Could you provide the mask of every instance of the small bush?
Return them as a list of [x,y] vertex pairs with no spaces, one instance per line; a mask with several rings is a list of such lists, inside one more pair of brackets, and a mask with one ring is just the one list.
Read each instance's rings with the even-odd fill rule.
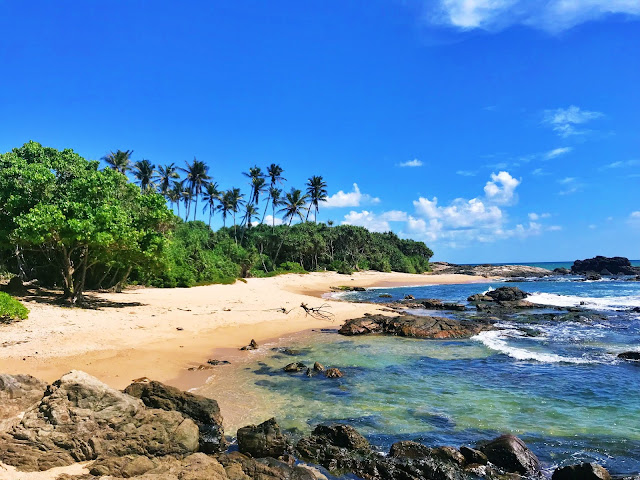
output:
[[10,323],[14,321],[27,319],[29,311],[22,303],[6,293],[0,291],[0,323]]
[[349,265],[346,262],[337,260],[331,263],[328,268],[331,270],[336,271],[336,272],[341,274],[350,275],[354,273],[354,269]]
[[303,267],[299,263],[288,261],[290,262],[285,262],[280,264],[277,270],[281,273],[307,273]]

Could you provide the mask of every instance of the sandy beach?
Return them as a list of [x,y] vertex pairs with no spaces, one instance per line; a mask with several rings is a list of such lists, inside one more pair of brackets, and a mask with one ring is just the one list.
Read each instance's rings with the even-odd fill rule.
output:
[[[487,278],[462,275],[416,275],[396,273],[362,272],[347,276],[331,272],[302,274],[292,274],[269,278],[239,281],[232,285],[214,285],[180,289],[131,288],[121,293],[106,293],[92,294],[98,305],[96,309],[67,308],[26,297],[22,299],[31,311],[28,320],[1,327],[0,370],[4,373],[27,373],[51,382],[72,369],[83,370],[116,388],[123,388],[134,379],[144,376],[184,388],[200,384],[207,373],[187,370],[207,362],[217,348],[239,348],[255,339],[258,343],[312,328],[339,327],[344,320],[378,311],[377,305],[351,303],[321,298],[333,286],[393,286],[483,282]],[[326,303],[333,316],[331,321],[309,317],[299,305],[304,302],[313,308]]]

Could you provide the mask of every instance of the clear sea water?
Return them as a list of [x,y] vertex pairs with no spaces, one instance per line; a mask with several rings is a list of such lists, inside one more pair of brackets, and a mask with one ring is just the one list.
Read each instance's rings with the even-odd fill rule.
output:
[[[617,353],[629,350],[640,351],[640,315],[628,310],[640,304],[640,282],[612,281],[581,282],[562,279],[505,284],[533,293],[531,300],[551,307],[580,305],[602,315],[599,319],[587,321],[535,321],[506,316],[499,324],[503,329],[484,333],[470,339],[445,341],[376,336],[344,337],[328,329],[288,340],[287,346],[301,350],[295,358],[266,348],[259,362],[243,367],[239,381],[245,394],[237,399],[239,409],[244,402],[264,405],[252,420],[261,421],[274,414],[284,428],[306,433],[319,422],[337,421],[351,423],[384,452],[396,440],[411,439],[430,445],[468,445],[509,432],[520,436],[540,458],[549,474],[556,466],[592,460],[604,465],[614,474],[640,473],[640,363],[618,360]],[[366,292],[340,293],[344,300],[389,301],[378,296],[384,293],[399,299],[408,293],[418,298],[436,298],[463,303],[469,295],[506,285],[497,281],[485,284],[453,285],[371,289]],[[340,368],[346,375],[338,380],[283,373],[281,367],[295,360],[310,365],[315,361]]]

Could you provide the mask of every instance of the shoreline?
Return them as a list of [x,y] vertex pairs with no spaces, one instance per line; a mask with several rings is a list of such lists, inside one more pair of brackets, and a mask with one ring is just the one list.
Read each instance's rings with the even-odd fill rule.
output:
[[[236,282],[232,285],[213,285],[180,289],[132,288],[120,293],[96,293],[91,296],[101,304],[97,310],[60,307],[28,297],[21,298],[32,312],[27,320],[0,327],[3,334],[0,357],[3,373],[26,373],[50,382],[72,369],[83,370],[115,388],[123,388],[136,378],[147,377],[181,388],[191,388],[202,385],[202,379],[212,370],[188,371],[189,367],[201,365],[224,348],[236,350],[254,339],[260,344],[314,328],[338,327],[343,321],[369,313],[379,313],[380,305],[348,302],[321,297],[333,287],[344,285],[358,287],[475,283],[490,282],[492,278],[450,274],[444,275],[388,273],[366,271],[347,276],[331,272],[295,274]],[[303,302],[315,307],[325,302],[333,315],[333,322],[308,316],[299,306]]]

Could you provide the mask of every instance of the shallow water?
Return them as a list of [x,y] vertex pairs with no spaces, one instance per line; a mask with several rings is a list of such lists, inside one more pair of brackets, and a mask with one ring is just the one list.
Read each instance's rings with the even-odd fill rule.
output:
[[[254,409],[242,420],[261,421],[275,414],[282,427],[306,433],[317,423],[335,421],[349,422],[367,436],[374,445],[384,450],[397,440],[412,439],[430,445],[467,445],[508,432],[521,436],[549,469],[559,464],[593,461],[606,465],[613,474],[640,473],[640,363],[620,361],[615,357],[619,351],[640,349],[640,315],[613,311],[619,305],[640,305],[640,282],[553,282],[511,284],[554,302],[585,301],[607,315],[602,319],[586,321],[543,321],[512,317],[503,319],[500,330],[482,333],[471,339],[450,341],[409,339],[393,337],[343,337],[334,332],[317,332],[287,339],[287,346],[299,349],[299,356],[290,356],[264,348],[259,363],[252,362],[234,371],[233,380],[246,393],[247,409]],[[459,285],[379,289],[343,296],[377,302],[379,293],[388,293],[399,299],[409,293],[417,297],[439,298],[450,301],[464,301],[468,295],[504,285],[496,282],[491,284]],[[336,380],[282,372],[282,367],[294,360],[312,366],[314,361],[340,368],[346,376]],[[238,395],[237,406],[241,411],[243,399]],[[214,383],[203,391],[216,388]]]

